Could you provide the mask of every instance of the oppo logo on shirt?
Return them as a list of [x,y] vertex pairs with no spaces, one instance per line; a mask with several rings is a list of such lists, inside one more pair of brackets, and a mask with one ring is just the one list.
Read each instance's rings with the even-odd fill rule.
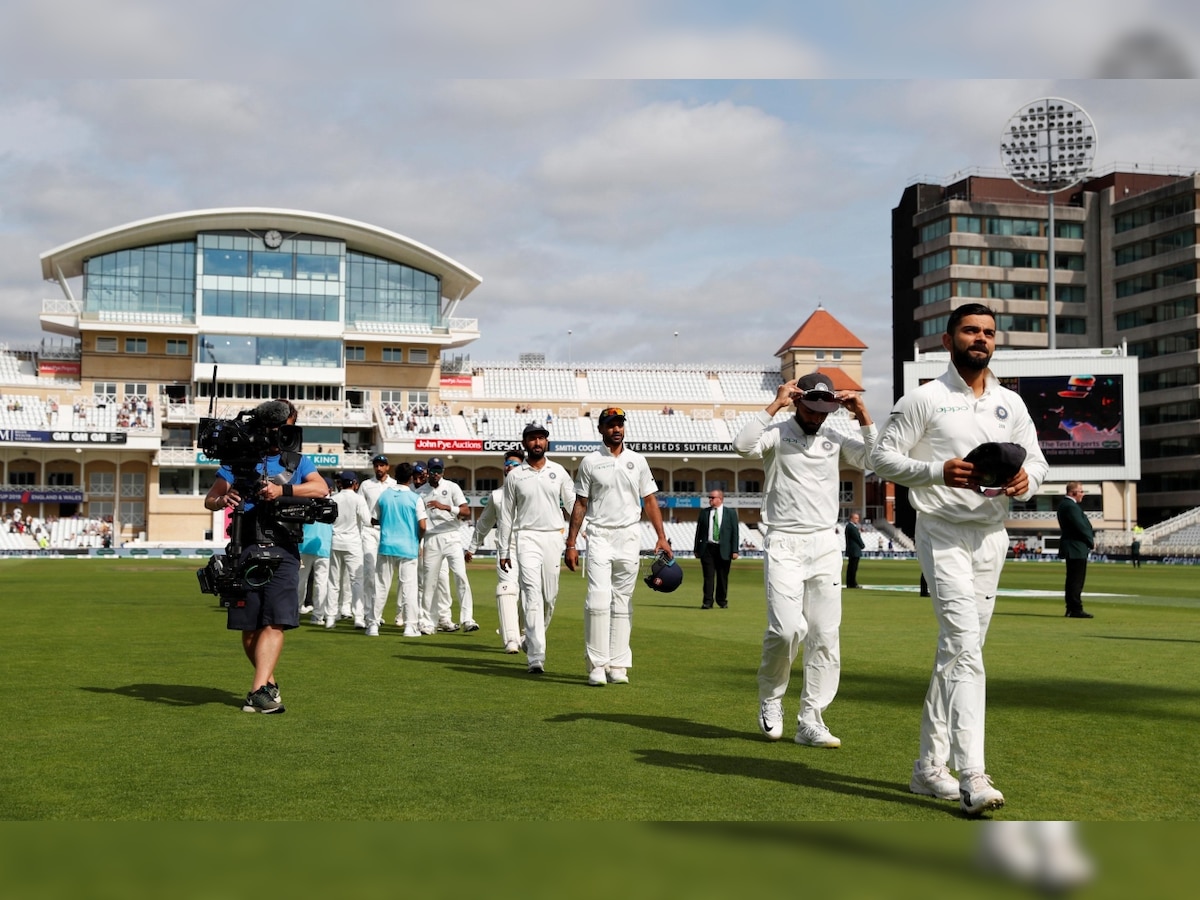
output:
[[950,406],[937,408],[935,412],[940,413],[969,412],[969,407],[965,406],[959,406],[951,407]]

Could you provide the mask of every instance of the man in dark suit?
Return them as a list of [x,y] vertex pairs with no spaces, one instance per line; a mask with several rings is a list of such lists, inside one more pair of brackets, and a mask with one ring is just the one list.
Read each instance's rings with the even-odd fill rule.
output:
[[857,572],[859,564],[865,545],[858,526],[860,519],[860,514],[856,512],[851,514],[850,518],[845,527],[845,545],[848,561],[845,582],[846,588],[860,588],[857,579]]
[[1066,484],[1066,495],[1057,508],[1057,517],[1060,527],[1059,556],[1066,561],[1065,589],[1066,617],[1081,618],[1093,618],[1092,614],[1085,612],[1082,603],[1082,596],[1089,553],[1094,545],[1094,534],[1093,529],[1080,505],[1081,500],[1085,493],[1080,482],[1074,481]]
[[721,608],[727,608],[728,576],[732,560],[738,559],[739,533],[739,521],[735,510],[723,506],[723,490],[711,489],[708,496],[710,507],[701,512],[698,520],[694,544],[694,554],[701,562],[703,573],[703,596],[702,609],[711,609],[714,603]]

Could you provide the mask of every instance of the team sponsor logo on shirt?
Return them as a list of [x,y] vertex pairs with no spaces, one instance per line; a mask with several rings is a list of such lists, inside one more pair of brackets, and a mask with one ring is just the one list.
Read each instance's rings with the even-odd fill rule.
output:
[[966,412],[970,409],[964,405],[962,406],[946,406],[937,408],[934,412],[941,413]]

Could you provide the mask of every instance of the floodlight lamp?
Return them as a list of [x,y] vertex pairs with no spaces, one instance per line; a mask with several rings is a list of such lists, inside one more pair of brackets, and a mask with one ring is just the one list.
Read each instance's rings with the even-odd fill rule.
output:
[[1086,111],[1072,102],[1059,98],[1047,98],[1028,106],[1011,117],[1004,130],[1000,146],[1002,161],[1011,178],[1026,189],[1036,193],[1053,194],[1078,184],[1090,172],[1095,146],[1096,129]]

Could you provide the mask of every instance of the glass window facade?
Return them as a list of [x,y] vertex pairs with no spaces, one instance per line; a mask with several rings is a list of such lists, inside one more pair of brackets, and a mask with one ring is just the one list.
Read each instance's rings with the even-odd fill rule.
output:
[[179,314],[188,317],[194,316],[195,280],[195,245],[190,242],[180,242],[118,251],[90,258],[84,264],[83,290],[85,311],[92,313],[115,311]]
[[205,316],[318,321],[340,321],[342,299],[341,274],[345,247],[340,241],[293,238],[285,239],[278,249],[266,248],[256,236],[242,234],[203,233],[196,237],[200,256],[202,311]]
[[1116,320],[1117,328],[1123,330],[1157,322],[1165,321],[1195,315],[1197,311],[1196,296],[1191,296],[1142,308],[1117,315]]
[[1156,272],[1147,273],[1128,279],[1118,280],[1115,285],[1115,293],[1118,298],[1173,285],[1179,284],[1196,279],[1196,264],[1193,262],[1160,270]]
[[1119,233],[1193,211],[1195,207],[1195,196],[1189,193],[1184,195],[1168,198],[1155,204],[1115,216],[1113,221],[1115,233]]
[[1115,250],[1115,265],[1122,265],[1195,244],[1195,228],[1189,228],[1151,239],[1144,240]]
[[950,266],[950,250],[943,250],[920,259],[920,273],[925,274],[943,268]]
[[350,250],[347,254],[346,307],[346,320],[349,325],[360,321],[431,325],[439,325],[441,289],[440,281],[436,276],[401,264]]
[[923,226],[920,230],[920,241],[925,242],[950,233],[950,218],[945,218]]
[[251,365],[326,368],[341,367],[342,342],[337,339],[210,334],[198,335],[196,358],[197,362],[213,362],[226,365]]
[[1031,219],[997,218],[993,217],[986,220],[986,233],[993,235],[1032,236],[1040,236],[1042,225],[1040,220]]

